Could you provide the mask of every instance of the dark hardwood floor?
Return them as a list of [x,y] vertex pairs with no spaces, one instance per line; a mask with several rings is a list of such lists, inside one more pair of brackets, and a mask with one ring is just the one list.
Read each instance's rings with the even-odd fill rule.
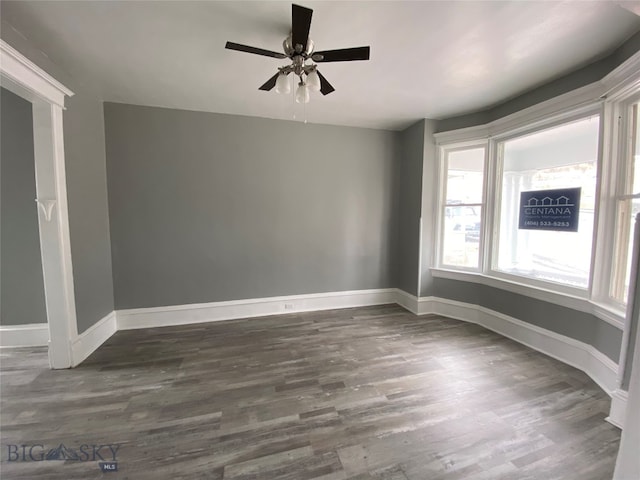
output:
[[[185,326],[118,332],[76,370],[49,371],[45,348],[1,350],[1,396],[2,478],[47,479],[106,479],[345,480],[435,480],[441,479],[506,480],[609,480],[612,475],[621,432],[606,422],[610,399],[585,374],[481,327],[433,316],[417,317],[396,306],[379,306]],[[97,462],[114,460],[107,445],[117,445],[117,472],[102,473]],[[56,460],[32,461],[20,445],[41,444],[32,451],[35,459],[52,451]],[[93,444],[99,449],[94,462]]]

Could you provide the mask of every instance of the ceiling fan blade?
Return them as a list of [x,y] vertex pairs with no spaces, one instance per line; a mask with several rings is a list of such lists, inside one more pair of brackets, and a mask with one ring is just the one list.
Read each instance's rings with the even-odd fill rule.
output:
[[279,73],[277,73],[273,76],[259,88],[259,90],[268,91],[272,90],[275,87],[276,83]]
[[313,53],[312,59],[317,62],[339,62],[346,61],[369,60],[370,56],[370,49],[369,45],[364,47],[358,47],[342,49],[322,51]]
[[292,45],[294,49],[297,44],[302,44],[302,53],[306,50],[312,17],[313,10],[311,9],[294,4],[292,4]]
[[321,84],[320,92],[324,95],[326,95],[334,91],[335,91],[335,89],[320,72],[316,70],[317,73],[320,79],[320,86]]
[[226,42],[225,48],[238,51],[260,55],[265,56],[281,59],[288,58],[285,54],[259,48],[244,45],[231,42]]

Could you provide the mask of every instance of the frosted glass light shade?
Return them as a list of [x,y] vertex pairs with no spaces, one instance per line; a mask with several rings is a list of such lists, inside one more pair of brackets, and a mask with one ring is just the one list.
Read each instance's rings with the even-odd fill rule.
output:
[[300,82],[296,92],[295,99],[296,103],[309,103],[310,97],[308,86],[301,82]]
[[320,78],[316,70],[312,70],[306,77],[306,84],[309,90],[316,92],[320,90],[321,86],[320,82]]
[[275,89],[276,93],[283,94],[289,94],[291,91],[290,83],[287,75],[282,73],[277,76]]

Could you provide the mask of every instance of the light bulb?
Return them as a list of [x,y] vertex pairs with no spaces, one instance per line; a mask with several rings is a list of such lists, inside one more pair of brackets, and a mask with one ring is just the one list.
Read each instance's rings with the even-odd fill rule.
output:
[[277,78],[276,83],[275,89],[276,93],[283,94],[289,94],[291,91],[290,83],[288,78],[286,74],[280,73]]
[[308,103],[310,99],[309,90],[305,84],[301,81],[298,87],[296,92],[295,99],[296,103]]
[[320,78],[316,70],[315,69],[306,75],[306,84],[309,90],[316,92],[319,91],[321,87]]

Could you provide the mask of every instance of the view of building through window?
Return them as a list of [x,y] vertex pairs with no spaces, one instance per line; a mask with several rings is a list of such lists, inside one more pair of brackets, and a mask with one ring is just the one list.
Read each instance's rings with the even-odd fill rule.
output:
[[[599,116],[592,117],[558,126],[529,135],[501,142],[497,147],[502,165],[501,191],[497,252],[494,256],[494,268],[499,271],[586,289],[589,284],[596,194],[599,123]],[[581,187],[578,232],[519,229],[520,200],[521,192]]]
[[447,174],[446,197],[444,204],[443,220],[442,263],[446,265],[452,265],[470,268],[479,268],[479,251],[483,202],[483,175],[485,155],[485,147],[447,152],[445,165]]

